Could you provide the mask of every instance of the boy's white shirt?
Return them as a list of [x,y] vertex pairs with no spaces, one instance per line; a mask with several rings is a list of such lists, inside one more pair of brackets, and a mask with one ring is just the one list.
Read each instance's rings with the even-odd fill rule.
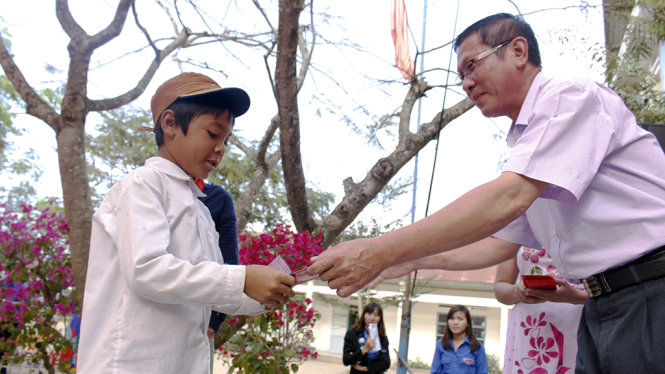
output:
[[77,373],[210,373],[209,341],[206,336],[211,309],[231,315],[259,314],[265,311],[263,306],[243,293],[245,274],[245,266],[224,265],[213,223],[208,210],[197,198],[203,194],[181,168],[164,158],[154,157],[116,183],[109,191],[93,217],[91,243],[83,309],[77,368]]

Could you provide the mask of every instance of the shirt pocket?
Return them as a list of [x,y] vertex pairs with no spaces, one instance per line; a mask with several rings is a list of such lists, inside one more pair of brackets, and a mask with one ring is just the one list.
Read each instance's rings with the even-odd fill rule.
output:
[[463,357],[461,360],[463,364],[470,367],[474,367],[478,365],[477,364],[475,358],[471,356],[467,356],[469,357]]
[[443,366],[451,366],[455,362],[455,358],[453,355],[447,354],[442,354],[440,358],[440,361]]

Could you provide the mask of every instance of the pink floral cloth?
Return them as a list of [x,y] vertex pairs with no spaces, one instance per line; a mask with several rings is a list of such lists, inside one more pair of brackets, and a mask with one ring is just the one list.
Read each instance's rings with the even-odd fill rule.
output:
[[[583,305],[577,305],[562,303],[545,302],[540,304],[527,304],[519,303],[514,306],[509,317],[506,348],[503,373],[532,374],[555,374],[574,373],[577,348],[576,336]],[[521,275],[538,274],[550,275],[556,278],[561,278],[545,249],[534,249],[523,247],[518,252],[517,264]]]

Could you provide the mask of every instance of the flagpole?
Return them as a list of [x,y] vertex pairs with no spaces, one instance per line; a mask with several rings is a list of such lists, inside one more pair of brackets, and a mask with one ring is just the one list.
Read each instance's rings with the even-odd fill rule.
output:
[[[402,313],[400,332],[399,351],[398,353],[402,360],[397,360],[397,374],[406,374],[408,367],[408,352],[411,322],[411,313],[412,309],[411,296],[412,285],[411,282],[412,276],[410,272],[406,277],[405,292]],[[411,223],[415,223],[415,214],[417,190],[419,153],[416,153],[415,157],[413,177],[413,191],[411,213]],[[421,50],[425,51],[426,29],[427,0],[424,0],[422,30]],[[421,108],[422,100],[418,100],[417,114],[416,133],[419,131],[421,120]],[[420,60],[420,72],[424,71],[424,54],[422,54]]]

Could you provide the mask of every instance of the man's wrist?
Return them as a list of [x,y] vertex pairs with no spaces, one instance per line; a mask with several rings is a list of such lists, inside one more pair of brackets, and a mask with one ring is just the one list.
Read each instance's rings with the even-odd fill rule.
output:
[[393,259],[392,248],[388,247],[383,238],[379,236],[380,237],[368,238],[367,255],[373,260],[374,266],[380,269],[386,269],[395,264],[391,260]]

